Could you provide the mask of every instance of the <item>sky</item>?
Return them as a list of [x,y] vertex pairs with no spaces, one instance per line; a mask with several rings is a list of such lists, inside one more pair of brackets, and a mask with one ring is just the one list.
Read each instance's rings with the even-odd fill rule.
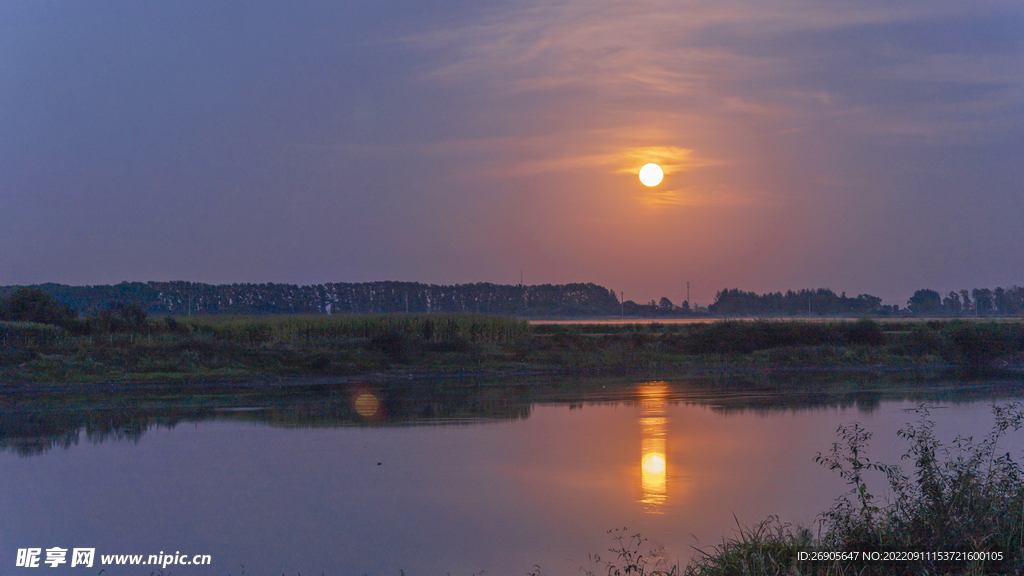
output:
[[[686,297],[706,306],[723,287],[761,292],[823,287],[904,304],[916,288],[951,290],[1024,284],[1024,3],[1006,1],[738,0],[514,0],[498,3],[443,0],[75,2],[7,0],[0,4],[0,285],[41,283],[94,284],[157,280],[312,283],[390,280],[453,283],[598,283],[641,303],[666,296],[678,304]],[[662,165],[667,177],[653,189],[641,185],[636,174],[649,161]]]

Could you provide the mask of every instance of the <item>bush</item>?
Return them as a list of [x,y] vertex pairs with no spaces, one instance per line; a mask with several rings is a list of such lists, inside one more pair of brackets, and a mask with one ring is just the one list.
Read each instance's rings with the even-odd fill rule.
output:
[[945,344],[942,355],[948,360],[979,366],[985,365],[1014,351],[1018,346],[1015,327],[993,323],[979,324],[975,323],[955,322],[947,326],[944,331]]
[[885,342],[885,336],[880,324],[870,319],[862,319],[854,323],[846,325],[845,336],[847,343],[856,345],[873,346],[882,346]]
[[[839,472],[851,486],[852,499],[847,495],[822,516],[827,530],[819,544],[823,549],[869,551],[945,551],[1001,553],[1003,560],[947,563],[934,560],[906,564],[895,570],[882,564],[866,564],[867,573],[1020,573],[1024,568],[1021,553],[1024,540],[1024,475],[1021,468],[1008,453],[999,453],[999,441],[1011,430],[1019,430],[1024,422],[1024,412],[1017,403],[1002,407],[993,407],[995,423],[991,433],[977,444],[970,438],[958,437],[949,448],[937,439],[927,408],[920,408],[920,421],[899,431],[899,436],[911,443],[905,458],[914,462],[913,480],[904,474],[900,467],[873,463],[862,455],[871,434],[856,426],[839,428],[843,442],[835,445],[830,455],[818,457],[819,462]],[[891,502],[883,507],[876,506],[862,475],[871,469],[885,472],[892,494]]]
[[405,356],[406,338],[404,333],[396,331],[392,331],[376,335],[369,340],[369,348],[384,353],[389,360],[393,362],[401,362]]
[[[836,574],[879,575],[910,574],[1021,574],[1024,570],[1024,469],[998,447],[1007,432],[1019,430],[1024,424],[1024,411],[1019,404],[992,407],[995,423],[989,435],[977,443],[971,438],[957,437],[949,447],[937,440],[927,407],[921,407],[919,422],[905,426],[897,434],[910,443],[904,458],[913,462],[913,478],[906,476],[900,467],[873,462],[864,455],[872,435],[858,424],[838,428],[840,439],[828,454],[818,454],[816,461],[841,475],[851,488],[822,518],[823,533],[815,539],[809,530],[780,523],[774,516],[751,528],[740,527],[737,538],[728,539],[708,553],[700,551],[685,571],[686,576]],[[980,553],[988,558],[945,561],[933,558],[895,562],[855,560],[831,562],[800,560],[799,551],[840,552],[955,552]],[[892,493],[886,505],[879,506],[868,489],[865,474],[872,471],[884,474]]]
[[8,298],[0,299],[0,321],[39,323],[67,327],[77,318],[77,312],[68,305],[54,301],[49,294],[41,289],[22,287],[14,291]]
[[91,334],[108,333],[136,333],[142,331],[146,326],[147,317],[145,312],[139,304],[129,304],[115,303],[106,310],[101,311],[92,316],[84,319],[85,333]]

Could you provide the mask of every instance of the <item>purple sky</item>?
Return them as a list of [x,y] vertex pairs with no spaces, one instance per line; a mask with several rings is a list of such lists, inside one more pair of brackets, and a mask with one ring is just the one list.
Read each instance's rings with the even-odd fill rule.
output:
[[[640,302],[666,295],[678,304],[689,280],[694,301],[705,304],[724,286],[761,292],[821,286],[903,304],[917,287],[945,290],[1024,283],[1024,6],[1020,2],[755,0],[505,2],[500,4],[458,1],[238,2],[55,2],[8,0],[0,4],[0,285],[51,282],[86,284],[179,279],[216,283],[405,280],[438,283],[517,283],[522,268],[527,283],[597,282]],[[645,189],[635,175],[650,160],[667,168],[663,184]]]

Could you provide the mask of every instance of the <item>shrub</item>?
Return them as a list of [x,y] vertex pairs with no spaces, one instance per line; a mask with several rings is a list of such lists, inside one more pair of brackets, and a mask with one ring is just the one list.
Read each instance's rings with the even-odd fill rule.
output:
[[[850,484],[855,503],[847,495],[822,516],[827,530],[820,543],[823,549],[868,551],[944,551],[1001,553],[1003,560],[948,563],[928,559],[897,569],[899,573],[1021,572],[1024,567],[1021,556],[1024,533],[1024,472],[1009,454],[999,451],[999,441],[1011,430],[1019,430],[1024,422],[1024,412],[1017,403],[1002,407],[994,406],[995,425],[989,435],[977,443],[971,438],[957,437],[949,447],[937,440],[927,407],[921,407],[919,423],[907,426],[897,433],[911,444],[904,458],[914,462],[913,480],[905,475],[900,467],[872,463],[862,455],[870,435],[858,426],[839,428],[844,442],[835,444],[830,455],[817,457],[821,463],[838,471]],[[877,507],[862,474],[869,469],[885,472],[892,495],[891,500],[886,506]],[[867,564],[868,573],[894,573],[891,566]]]
[[850,344],[870,346],[880,346],[884,344],[885,340],[885,336],[880,324],[870,319],[861,319],[854,323],[845,326],[845,339]]
[[50,295],[41,289],[22,287],[16,290],[7,298],[0,299],[0,320],[4,321],[40,323],[66,327],[70,325],[77,316],[77,312],[68,305],[54,301]]
[[976,323],[956,322],[948,325],[944,331],[945,344],[942,356],[948,360],[980,366],[990,363],[994,360],[1010,353],[1016,348],[1016,336],[1010,326],[993,323],[980,324]]
[[[841,475],[851,487],[822,518],[823,533],[815,539],[809,530],[780,523],[774,516],[751,528],[740,527],[737,536],[708,552],[699,551],[684,573],[688,576],[835,574],[879,575],[910,574],[1021,574],[1024,570],[1024,470],[1007,453],[1000,451],[1000,442],[1008,432],[1019,430],[1024,424],[1024,411],[1018,403],[1005,406],[993,406],[994,424],[991,432],[979,442],[958,436],[949,447],[937,440],[927,407],[921,407],[919,422],[905,426],[897,434],[910,443],[904,458],[913,462],[913,477],[906,476],[900,467],[873,462],[864,455],[872,434],[856,423],[838,428],[840,439],[826,455],[818,454],[816,461]],[[821,562],[801,560],[798,553],[812,550],[838,552],[955,552],[982,553],[988,558],[946,561],[926,557],[919,560],[892,562],[858,560]],[[872,471],[884,474],[892,494],[887,504],[878,506],[864,475]]]

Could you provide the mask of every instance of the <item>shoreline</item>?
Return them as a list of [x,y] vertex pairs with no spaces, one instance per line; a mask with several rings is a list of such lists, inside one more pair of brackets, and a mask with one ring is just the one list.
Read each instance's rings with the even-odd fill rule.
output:
[[687,367],[679,370],[651,369],[573,371],[554,369],[537,369],[430,371],[400,369],[352,375],[292,375],[219,378],[202,376],[144,380],[127,378],[89,381],[0,381],[0,395],[35,394],[42,392],[121,392],[215,388],[220,389],[314,388],[347,387],[366,385],[391,387],[405,385],[415,386],[442,383],[460,385],[499,382],[525,384],[546,384],[553,381],[582,379],[608,382],[673,381],[750,378],[756,380],[805,376],[828,375],[833,377],[854,376],[902,377],[908,380],[932,380],[944,377],[1002,379],[1024,376],[1024,365],[1016,364],[981,370],[966,370],[960,366],[948,363],[928,363],[912,365],[823,365],[798,367],[742,366],[723,364],[715,366]]

